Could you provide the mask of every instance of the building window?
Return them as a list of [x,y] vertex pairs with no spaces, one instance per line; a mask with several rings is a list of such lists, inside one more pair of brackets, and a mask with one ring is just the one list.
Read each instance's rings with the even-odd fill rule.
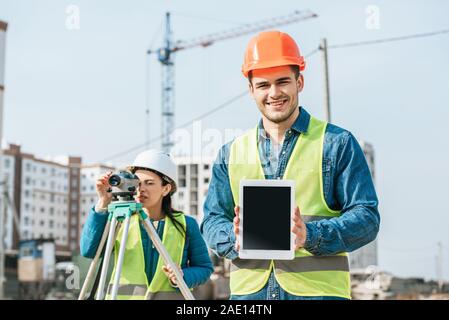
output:
[[31,171],[31,164],[30,163],[26,163],[26,170],[27,172]]
[[29,224],[29,218],[28,217],[24,217],[24,225],[26,228]]
[[52,192],[52,194],[50,194],[50,202],[53,203],[55,202],[55,196]]
[[76,180],[72,180],[71,183],[72,188],[77,188],[78,186],[78,181]]
[[209,165],[207,164],[204,165],[204,170],[209,170]]
[[179,175],[185,175],[186,173],[186,166],[184,165],[180,165],[179,168]]
[[71,212],[73,213],[77,213],[78,209],[78,205],[76,203],[72,203],[71,208]]
[[210,179],[209,181],[209,178],[204,178],[204,183],[207,183],[205,184],[209,183]]
[[25,203],[25,207],[24,205],[26,211],[27,211],[31,208],[30,207],[29,203]]
[[9,168],[10,166],[10,159],[5,159],[4,163],[5,167],[5,168]]
[[186,187],[186,179],[179,179],[179,187]]
[[41,213],[45,213],[45,208],[43,207],[41,207],[40,210]]
[[72,192],[71,197],[72,200],[77,200],[78,198],[78,194],[76,192]]
[[40,226],[44,226],[45,223],[44,220],[40,220]]
[[54,208],[53,207],[49,207],[51,208],[49,209],[50,215],[54,215]]
[[26,185],[30,185],[31,184],[31,180],[30,177],[26,177],[25,179],[25,183]]
[[55,221],[51,220],[49,222],[49,228],[54,228],[54,222]]

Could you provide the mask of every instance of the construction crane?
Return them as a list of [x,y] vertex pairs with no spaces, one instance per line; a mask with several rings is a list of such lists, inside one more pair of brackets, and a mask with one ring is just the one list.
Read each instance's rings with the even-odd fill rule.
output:
[[[174,42],[172,38],[172,32],[170,20],[170,13],[166,12],[165,31],[164,42],[162,47],[154,51],[148,50],[146,54],[150,55],[154,53],[158,55],[158,60],[161,64],[162,70],[161,116],[162,124],[161,123],[162,150],[169,153],[174,144],[171,138],[171,134],[174,130],[175,99],[174,53],[184,50],[196,47],[207,47],[218,41],[230,39],[242,36],[260,31],[317,17],[318,15],[309,11],[296,11],[291,14],[257,22],[243,25],[243,26],[224,31],[211,34],[185,41],[181,40]],[[149,116],[149,105],[145,113]]]

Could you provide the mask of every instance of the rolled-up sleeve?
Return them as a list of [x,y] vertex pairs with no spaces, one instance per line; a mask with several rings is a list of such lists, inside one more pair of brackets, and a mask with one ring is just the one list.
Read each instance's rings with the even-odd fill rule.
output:
[[213,267],[206,244],[200,232],[197,222],[193,218],[189,218],[187,225],[187,232],[189,237],[188,258],[189,262],[188,267],[183,269],[185,282],[189,288],[193,288],[206,282],[214,271]]
[[81,239],[80,244],[80,254],[84,257],[89,258],[93,258],[95,255],[98,247],[106,225],[108,217],[108,212],[96,212],[93,206],[90,211],[87,219],[82,231]]

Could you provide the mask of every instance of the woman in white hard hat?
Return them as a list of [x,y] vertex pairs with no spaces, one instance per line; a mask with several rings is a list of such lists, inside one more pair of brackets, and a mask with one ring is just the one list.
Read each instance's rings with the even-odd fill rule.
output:
[[[200,233],[198,225],[195,219],[173,209],[171,205],[171,196],[176,192],[177,168],[168,154],[152,149],[139,154],[128,170],[137,175],[140,181],[136,197],[136,201],[141,203],[144,211],[148,214],[164,245],[175,263],[180,265],[184,280],[190,289],[206,282],[213,271],[213,266],[205,242]],[[177,287],[178,282],[173,272],[169,266],[165,266],[152,242],[139,220],[137,215],[132,216],[121,275],[117,299],[184,299]],[[95,254],[107,221],[107,207],[113,197],[108,191],[110,187],[108,180],[112,171],[97,179],[96,188],[99,199],[97,204],[91,211],[83,229],[80,249],[83,256],[92,258]],[[116,242],[117,249],[121,233],[119,232]]]

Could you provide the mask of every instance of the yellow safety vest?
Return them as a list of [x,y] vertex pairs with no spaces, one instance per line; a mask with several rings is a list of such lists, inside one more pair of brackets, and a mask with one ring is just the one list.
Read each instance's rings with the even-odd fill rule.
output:
[[[237,258],[231,262],[230,286],[232,295],[247,295],[261,290],[267,282],[272,269],[279,284],[288,293],[299,296],[336,296],[350,299],[350,279],[348,254],[344,252],[340,254],[329,256],[315,256],[303,248],[296,251],[294,260],[250,260]],[[330,209],[324,199],[322,175],[323,144],[327,123],[311,117],[307,132],[301,134],[298,138],[287,165],[283,179],[295,180],[295,203],[299,207],[302,218],[305,222],[331,218],[340,216],[340,212]],[[235,139],[231,146],[228,168],[231,188],[235,205],[239,203],[239,184],[241,179],[265,179],[259,156],[256,127],[245,134]]]
[[[161,256],[159,256],[155,273],[150,285],[145,272],[145,262],[138,214],[133,214],[131,218],[121,274],[120,277],[117,299],[122,300],[143,300],[147,299],[156,300],[182,300],[183,296],[178,290],[170,285],[168,278],[162,270],[164,262]],[[178,231],[170,218],[166,218],[165,221],[162,242],[175,264],[181,265],[183,252],[185,243],[185,236]],[[109,300],[116,269],[119,248],[124,225],[123,224],[118,233],[115,243],[115,257],[114,268],[108,288],[106,299]],[[174,218],[186,229],[186,220],[184,215],[180,213],[174,213]]]

